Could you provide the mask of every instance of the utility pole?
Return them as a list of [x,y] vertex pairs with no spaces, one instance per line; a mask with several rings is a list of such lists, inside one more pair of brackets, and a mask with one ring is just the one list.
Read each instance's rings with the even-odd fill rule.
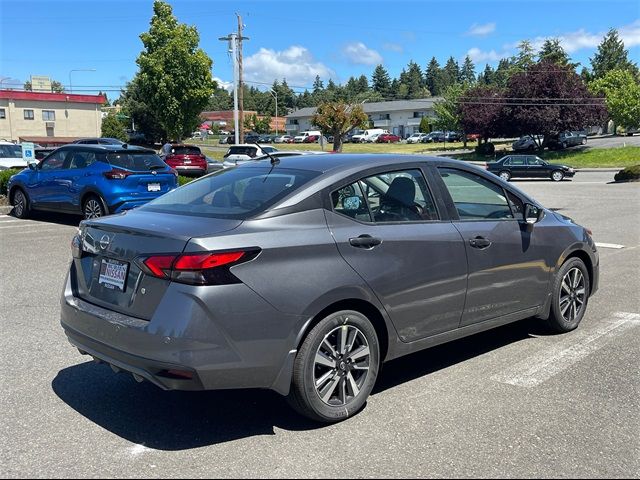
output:
[[239,92],[238,96],[239,110],[240,134],[240,143],[244,143],[244,123],[243,84],[243,61],[242,44],[243,40],[249,40],[249,38],[242,35],[243,28],[242,17],[237,13],[238,27],[237,39],[238,49],[238,88]]
[[231,53],[233,60],[233,71],[234,79],[233,83],[234,89],[234,134],[235,144],[240,144],[239,137],[240,133],[239,126],[238,103],[238,73],[237,50],[237,37],[235,33],[233,33],[226,37],[220,37],[219,40],[229,42],[229,53]]

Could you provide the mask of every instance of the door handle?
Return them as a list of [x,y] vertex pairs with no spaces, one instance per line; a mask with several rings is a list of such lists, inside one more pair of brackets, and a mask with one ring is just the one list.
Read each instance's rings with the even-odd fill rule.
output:
[[487,239],[481,236],[478,236],[474,238],[469,240],[471,247],[479,249],[483,249],[488,248],[491,244],[491,242]]
[[358,237],[350,238],[349,240],[349,244],[357,248],[363,248],[370,249],[381,244],[382,243],[382,239],[365,234]]

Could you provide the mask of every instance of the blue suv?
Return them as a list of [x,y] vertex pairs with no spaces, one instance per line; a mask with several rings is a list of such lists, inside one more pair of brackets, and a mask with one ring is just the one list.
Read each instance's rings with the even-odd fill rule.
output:
[[123,145],[67,145],[57,149],[37,164],[30,164],[29,168],[11,177],[8,186],[8,192],[14,215],[20,218],[26,218],[32,210],[42,210],[80,214],[89,219],[120,212],[142,205],[177,187],[177,172],[162,161],[153,150]]

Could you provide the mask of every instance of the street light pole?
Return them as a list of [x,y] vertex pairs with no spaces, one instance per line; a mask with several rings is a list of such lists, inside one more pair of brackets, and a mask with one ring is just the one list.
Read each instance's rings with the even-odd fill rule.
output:
[[276,123],[275,121],[276,129],[276,135],[278,135],[278,97],[277,92],[273,91],[274,90],[269,90],[269,92],[275,99],[275,105]]
[[72,72],[83,71],[90,72],[94,72],[97,70],[95,69],[74,69],[69,71],[69,93],[72,93],[72,87],[71,74]]

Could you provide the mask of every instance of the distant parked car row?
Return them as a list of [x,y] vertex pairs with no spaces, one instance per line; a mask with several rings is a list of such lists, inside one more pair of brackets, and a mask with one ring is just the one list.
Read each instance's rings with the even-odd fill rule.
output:
[[512,149],[515,151],[530,151],[547,148],[551,150],[558,150],[580,145],[586,145],[587,141],[587,137],[586,133],[574,131],[565,131],[557,135],[546,137],[542,135],[526,135],[521,137],[512,143]]

